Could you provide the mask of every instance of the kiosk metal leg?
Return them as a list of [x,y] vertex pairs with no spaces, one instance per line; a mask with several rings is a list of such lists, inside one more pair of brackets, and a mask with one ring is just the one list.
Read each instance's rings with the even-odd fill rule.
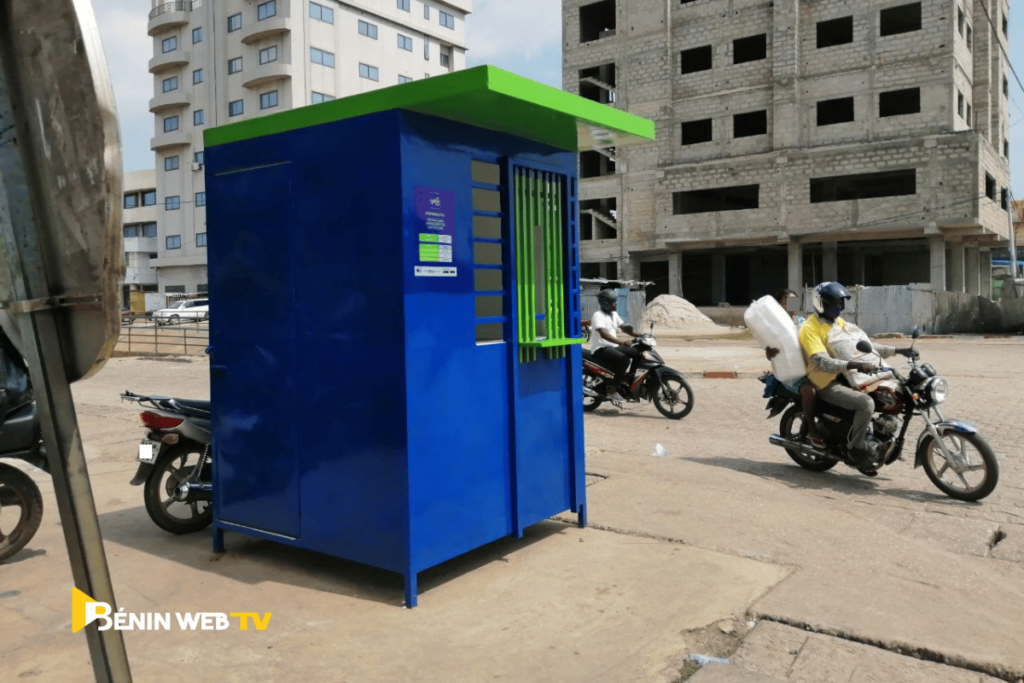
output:
[[413,608],[417,606],[417,572],[410,571],[404,575],[405,583],[405,606],[408,608]]
[[224,537],[224,532],[222,528],[215,526],[213,532],[213,536],[212,540],[213,544],[213,552],[219,554],[225,552]]
[[579,505],[577,516],[578,516],[578,528],[585,528],[587,524],[586,504]]

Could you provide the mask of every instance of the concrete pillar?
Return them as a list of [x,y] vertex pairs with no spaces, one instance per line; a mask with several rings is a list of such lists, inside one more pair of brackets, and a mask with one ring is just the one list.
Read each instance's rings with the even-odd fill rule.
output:
[[950,253],[947,276],[947,287],[948,291],[959,292],[965,292],[965,248],[963,242],[958,241],[949,243]]
[[718,252],[712,255],[712,285],[711,289],[713,305],[715,304],[726,301],[726,277],[725,254]]
[[798,242],[792,241],[787,245],[788,257],[788,287],[794,291],[800,293],[804,289],[803,272],[803,254],[802,245]]
[[928,238],[930,253],[930,283],[934,291],[941,291],[945,290],[946,280],[945,239],[940,235],[933,235]]
[[800,69],[800,0],[776,0],[773,4],[772,66],[773,94],[773,124],[772,128],[773,146],[775,150],[799,147],[803,128],[801,124]]
[[837,242],[824,242],[822,245],[822,281],[838,281]]
[[992,279],[991,250],[988,248],[983,248],[979,250],[979,271],[981,287],[981,295],[991,299],[992,297]]
[[669,294],[681,297],[683,297],[681,278],[682,273],[681,264],[681,252],[668,254],[668,275],[669,281],[668,286],[669,290]]
[[965,263],[964,267],[965,277],[965,291],[970,294],[977,295],[982,294],[981,285],[980,258],[980,248],[976,247],[966,247],[965,252]]

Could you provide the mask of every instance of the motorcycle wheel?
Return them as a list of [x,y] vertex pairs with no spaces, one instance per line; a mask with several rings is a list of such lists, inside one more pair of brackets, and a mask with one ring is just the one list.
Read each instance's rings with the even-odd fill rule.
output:
[[656,388],[653,399],[656,408],[662,415],[671,419],[681,419],[690,413],[694,404],[694,396],[691,388],[684,378],[675,376],[667,376],[662,379],[661,386]]
[[147,512],[155,524],[166,531],[176,534],[183,534],[202,530],[212,523],[212,502],[208,501],[181,502],[175,499],[175,490],[193,471],[202,455],[204,447],[195,443],[183,442],[162,451],[144,485],[144,501]]
[[[808,429],[805,423],[802,407],[797,405],[793,405],[783,413],[780,424],[780,434],[783,438],[791,440],[806,439]],[[795,449],[785,448],[786,452],[797,464],[806,469],[817,472],[824,472],[830,470],[838,464],[837,460],[828,457],[824,454],[811,456]]]
[[[33,480],[23,471],[8,465],[0,464],[0,562],[5,561],[19,551],[33,538],[41,523],[43,512],[43,503],[40,490]],[[13,517],[12,512],[17,509],[17,519],[11,527],[8,523]]]
[[[598,393],[604,392],[601,380],[598,377],[585,373],[583,375],[583,387],[592,389]],[[584,393],[583,400],[583,411],[588,412],[593,411],[604,402],[604,398],[599,398],[588,396]]]
[[996,457],[990,446],[979,435],[958,432],[948,428],[940,434],[947,448],[955,455],[959,454],[967,461],[967,472],[957,473],[951,468],[936,440],[929,434],[922,441],[918,450],[918,455],[928,477],[936,487],[952,498],[965,501],[978,501],[992,493],[998,482],[999,472]]

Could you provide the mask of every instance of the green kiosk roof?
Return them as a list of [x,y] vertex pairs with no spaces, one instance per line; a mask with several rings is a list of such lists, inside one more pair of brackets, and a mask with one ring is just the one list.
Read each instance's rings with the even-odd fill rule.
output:
[[204,141],[207,147],[288,131],[392,109],[405,109],[522,137],[574,152],[653,140],[655,136],[655,124],[651,121],[531,80],[492,66],[487,65],[390,87],[205,130]]

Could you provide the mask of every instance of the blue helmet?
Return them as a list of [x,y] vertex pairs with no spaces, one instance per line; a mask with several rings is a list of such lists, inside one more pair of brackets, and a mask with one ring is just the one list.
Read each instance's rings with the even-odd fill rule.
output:
[[819,315],[834,320],[845,307],[845,301],[851,298],[849,291],[841,284],[837,282],[823,282],[815,287],[812,299],[814,308]]

